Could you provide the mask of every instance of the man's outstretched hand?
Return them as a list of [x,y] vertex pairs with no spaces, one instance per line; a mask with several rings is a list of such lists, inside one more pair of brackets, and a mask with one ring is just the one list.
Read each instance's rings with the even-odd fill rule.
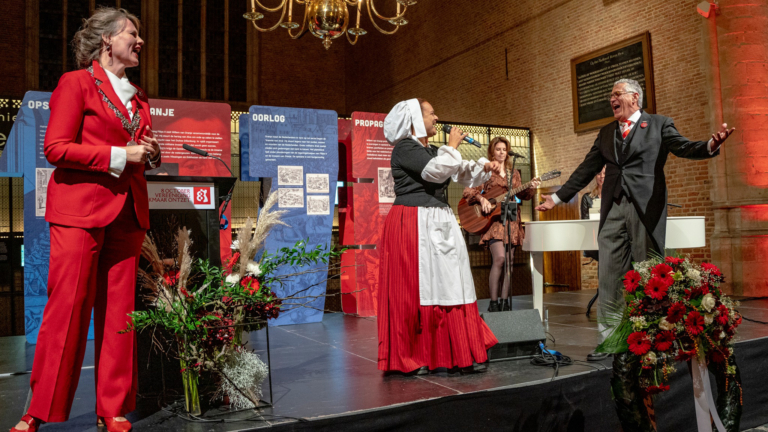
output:
[[735,128],[728,129],[726,123],[721,125],[721,130],[717,133],[713,134],[712,137],[713,142],[712,149],[713,152],[719,149],[724,142],[735,130]]
[[539,205],[534,209],[541,212],[547,211],[555,207],[555,203],[552,198],[551,195],[541,195],[542,199],[544,199],[544,202]]

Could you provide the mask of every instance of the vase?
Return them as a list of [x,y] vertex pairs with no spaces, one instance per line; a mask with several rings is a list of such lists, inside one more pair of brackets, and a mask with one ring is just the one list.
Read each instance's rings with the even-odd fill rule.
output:
[[185,399],[185,407],[187,412],[192,415],[202,415],[198,386],[199,382],[199,374],[197,370],[188,367],[187,363],[183,360],[180,360],[182,371],[182,381],[184,389]]

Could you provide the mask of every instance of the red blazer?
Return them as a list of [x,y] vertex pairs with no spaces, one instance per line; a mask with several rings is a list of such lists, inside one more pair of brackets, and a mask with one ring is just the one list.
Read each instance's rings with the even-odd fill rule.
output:
[[[114,91],[106,73],[98,63],[93,61],[93,78],[86,69],[65,73],[61,78],[50,100],[50,118],[45,137],[44,150],[46,160],[56,167],[48,185],[45,220],[50,223],[81,228],[95,228],[104,227],[114,221],[124,205],[130,190],[133,199],[135,211],[140,227],[149,229],[148,196],[144,171],[150,168],[148,164],[142,165],[127,163],[120,177],[116,178],[108,172],[111,158],[111,148],[115,146],[124,147],[132,138],[98,91],[99,87],[128,120],[129,114]],[[137,142],[151,125],[151,116],[146,94],[137,87],[138,91],[132,101],[133,107],[137,106],[142,118],[135,138]],[[94,77],[102,83],[97,86]]]

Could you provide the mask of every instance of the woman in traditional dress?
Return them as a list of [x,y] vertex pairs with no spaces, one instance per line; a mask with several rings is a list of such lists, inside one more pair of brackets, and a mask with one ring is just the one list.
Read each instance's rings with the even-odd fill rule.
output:
[[99,8],[74,36],[73,45],[79,70],[63,74],[50,100],[50,118],[45,137],[44,151],[47,161],[56,167],[48,184],[45,220],[50,223],[50,261],[48,279],[48,299],[39,331],[31,377],[32,398],[28,412],[11,431],[37,431],[41,423],[67,421],[82,367],[91,316],[93,310],[97,423],[111,432],[131,430],[131,423],[123,416],[134,410],[137,385],[137,358],[134,332],[119,334],[130,322],[128,314],[134,310],[136,275],[141,246],[149,223],[147,187],[144,172],[160,165],[160,148],[151,130],[151,116],[146,94],[126,79],[125,69],[139,65],[139,53],[144,43],[138,34],[139,20],[124,9]]
[[458,128],[452,128],[448,144],[438,148],[428,145],[428,138],[435,135],[437,118],[431,105],[419,98],[397,103],[385,119],[384,132],[387,141],[394,146],[391,162],[396,198],[385,222],[380,249],[380,282],[378,294],[378,331],[379,337],[378,366],[379,370],[409,373],[423,373],[439,368],[459,368],[463,372],[484,371],[487,359],[486,350],[498,342],[478,313],[475,291],[465,243],[453,212],[447,201],[446,189],[451,180],[471,188],[488,181],[492,171],[500,172],[501,164],[482,158],[477,162],[463,160],[457,149],[466,135]]
[[[510,276],[516,247],[522,244],[524,236],[520,214],[515,203],[514,211],[507,212],[511,222],[505,227],[499,219],[493,222],[488,231],[483,234],[479,244],[488,247],[492,256],[492,265],[489,277],[489,286],[491,301],[487,312],[507,311],[512,309],[509,297],[510,287]],[[488,158],[500,163],[504,168],[499,174],[494,173],[489,180],[482,185],[474,188],[465,188],[463,195],[469,205],[480,204],[484,213],[489,213],[495,209],[486,197],[495,197],[509,191],[508,176],[512,171],[512,162],[509,157],[510,143],[505,137],[496,137],[491,140],[488,149]],[[533,179],[527,189],[518,193],[516,197],[522,200],[529,200],[534,197],[536,188],[541,182],[537,179]],[[512,190],[522,186],[521,175],[517,169],[512,176]],[[507,258],[507,263],[509,271],[505,271],[505,254]],[[502,285],[500,298],[499,296],[499,286]],[[507,247],[509,252],[504,252]]]

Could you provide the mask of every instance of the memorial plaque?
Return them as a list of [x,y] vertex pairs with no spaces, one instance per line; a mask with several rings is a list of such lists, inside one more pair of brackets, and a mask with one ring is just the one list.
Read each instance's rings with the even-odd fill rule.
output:
[[650,113],[655,113],[655,100],[650,41],[650,32],[642,34],[571,60],[571,69],[573,96],[574,131],[579,132],[601,127],[614,120],[609,101],[611,91],[615,82],[620,79],[626,78],[638,81],[643,89],[642,109]]

